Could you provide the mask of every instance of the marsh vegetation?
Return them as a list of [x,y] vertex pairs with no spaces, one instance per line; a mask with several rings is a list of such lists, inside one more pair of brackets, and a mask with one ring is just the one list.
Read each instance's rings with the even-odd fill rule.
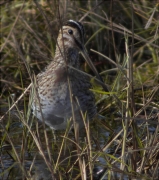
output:
[[[150,1],[144,0],[140,1],[136,0],[130,1],[111,0],[107,1],[53,0],[37,0],[21,1],[17,0],[11,1],[5,1],[1,2],[1,92],[0,145],[1,154],[0,169],[0,179],[4,180],[13,179],[55,179],[59,180],[66,179],[98,179],[132,179],[157,180],[159,176],[159,65],[159,4],[154,0]],[[78,137],[75,135],[76,130],[70,131],[69,127],[64,131],[60,131],[54,132],[46,126],[40,124],[32,115],[29,101],[31,92],[30,84],[32,79],[47,66],[54,56],[57,35],[62,23],[69,19],[73,19],[82,22],[86,30],[85,45],[92,61],[108,86],[110,92],[105,92],[100,85],[94,80],[93,73],[81,57],[82,66],[86,73],[92,76],[92,90],[95,94],[99,117],[94,119],[94,121],[89,123],[81,130]]]

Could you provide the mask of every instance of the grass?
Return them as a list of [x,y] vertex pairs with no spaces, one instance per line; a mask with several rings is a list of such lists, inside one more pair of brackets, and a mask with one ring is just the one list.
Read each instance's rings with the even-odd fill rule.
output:
[[[159,112],[159,47],[158,24],[157,14],[159,6],[155,0],[151,2],[145,0],[141,1],[136,0],[127,2],[123,1],[61,1],[20,1],[16,0],[11,2],[3,2],[1,5],[1,13],[2,17],[1,24],[1,111],[0,128],[1,165],[0,175],[1,179],[38,179],[37,176],[41,176],[41,167],[44,172],[43,176],[49,179],[143,179],[157,179],[159,175],[159,165],[158,161],[159,153],[159,120],[158,116]],[[57,34],[61,23],[68,19],[82,20],[86,30],[86,47],[91,58],[94,64],[102,76],[110,91],[106,93],[93,77],[91,81],[93,85],[98,111],[101,116],[96,118],[92,123],[86,123],[84,129],[78,132],[78,128],[74,127],[74,133],[71,133],[69,127],[64,131],[52,132],[47,126],[38,124],[36,120],[32,117],[30,105],[31,97],[29,94],[33,93],[30,87],[34,74],[38,74],[54,57]],[[83,67],[88,74],[94,75],[84,62]]]

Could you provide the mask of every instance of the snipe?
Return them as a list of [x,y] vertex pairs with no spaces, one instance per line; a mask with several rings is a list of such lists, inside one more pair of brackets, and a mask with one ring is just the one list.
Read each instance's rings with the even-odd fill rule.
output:
[[41,122],[44,118],[44,122],[53,129],[65,129],[68,121],[72,116],[72,111],[74,114],[75,120],[81,127],[83,124],[83,120],[81,115],[81,111],[87,114],[87,119],[92,120],[96,113],[96,107],[94,99],[94,94],[90,90],[91,86],[89,77],[83,73],[80,69],[79,52],[81,52],[87,62],[94,72],[99,79],[100,77],[88,56],[84,46],[84,29],[81,23],[72,20],[68,20],[62,27],[59,32],[54,60],[50,64],[42,73],[38,74],[36,82],[37,84],[37,97],[35,94],[32,106],[33,113]]

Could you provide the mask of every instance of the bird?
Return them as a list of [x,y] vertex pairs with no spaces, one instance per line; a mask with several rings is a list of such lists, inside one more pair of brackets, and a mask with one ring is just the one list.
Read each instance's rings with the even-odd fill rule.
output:
[[36,77],[36,89],[33,97],[33,101],[31,106],[34,115],[41,121],[48,125],[51,129],[55,130],[66,129],[68,121],[74,122],[78,124],[80,128],[84,126],[83,118],[81,113],[85,114],[88,120],[92,120],[96,116],[97,112],[97,108],[95,102],[95,98],[94,93],[90,90],[92,86],[90,82],[90,77],[86,75],[83,71],[81,67],[81,61],[79,57],[79,53],[81,53],[88,64],[95,74],[97,78],[101,80],[101,78],[89,57],[86,49],[84,45],[84,38],[85,32],[84,27],[81,22],[73,20],[67,20],[62,26],[59,31],[54,58],[53,59],[43,72],[39,73]]

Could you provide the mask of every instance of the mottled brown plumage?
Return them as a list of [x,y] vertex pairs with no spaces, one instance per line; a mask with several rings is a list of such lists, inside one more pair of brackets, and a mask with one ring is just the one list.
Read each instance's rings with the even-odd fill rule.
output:
[[[84,30],[82,25],[78,22],[69,19],[59,32],[56,49],[55,56],[53,60],[45,70],[37,76],[37,95],[38,96],[34,95],[33,105],[32,103],[33,114],[40,120],[44,119],[45,123],[53,129],[65,129],[68,121],[72,116],[72,106],[73,106],[75,117],[76,122],[81,126],[83,125],[83,121],[80,110],[88,115],[89,120],[93,119],[96,113],[96,108],[94,98],[94,94],[90,90],[91,87],[90,80],[82,71],[76,71],[80,69],[79,52],[81,51],[87,60],[88,57],[85,50],[83,42],[84,34]],[[71,86],[72,98],[73,102],[71,105],[70,96],[70,88]],[[88,62],[92,68],[92,64],[89,59]]]

